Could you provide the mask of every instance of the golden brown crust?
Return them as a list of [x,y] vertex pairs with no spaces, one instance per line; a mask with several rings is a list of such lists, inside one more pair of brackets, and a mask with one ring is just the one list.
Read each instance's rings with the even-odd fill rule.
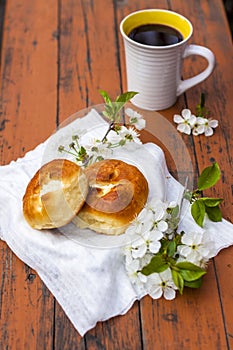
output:
[[148,184],[143,174],[134,166],[119,160],[110,159],[101,161],[90,166],[84,171],[88,179],[90,189],[85,204],[74,219],[74,221],[80,228],[89,228],[101,233],[116,235],[123,233],[128,226],[143,208],[147,200],[148,194]]
[[33,228],[40,229],[54,228],[62,226],[70,222],[80,209],[84,203],[88,190],[88,184],[87,179],[82,169],[76,164],[68,160],[62,159],[56,159],[42,166],[36,173],[29,183],[23,198],[23,213],[26,220]]

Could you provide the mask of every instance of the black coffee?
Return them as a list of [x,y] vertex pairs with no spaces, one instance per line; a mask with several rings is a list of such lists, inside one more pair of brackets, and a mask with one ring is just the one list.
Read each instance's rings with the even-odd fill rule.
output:
[[137,27],[130,32],[128,36],[133,40],[137,42],[145,45],[156,46],[166,46],[176,44],[182,41],[183,37],[181,33],[175,29],[169,26],[157,24],[145,24],[147,25],[142,25]]

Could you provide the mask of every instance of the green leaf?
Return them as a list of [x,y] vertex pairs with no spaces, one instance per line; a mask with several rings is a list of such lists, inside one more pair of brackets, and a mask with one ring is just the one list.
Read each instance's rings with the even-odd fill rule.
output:
[[129,92],[126,92],[122,94],[117,97],[115,102],[120,102],[120,103],[124,102],[124,104],[127,102],[137,94],[139,93],[137,92],[131,91],[127,91]]
[[212,164],[212,166],[205,168],[202,172],[198,180],[198,190],[200,190],[201,191],[211,187],[212,186],[216,184],[216,182],[220,179],[221,173],[218,165],[216,162]]
[[180,273],[184,280],[190,282],[190,281],[194,281],[200,278],[205,274],[206,274],[206,271],[204,270],[198,271],[182,270],[181,269]]
[[179,212],[179,205],[177,205],[177,206],[171,209],[171,216],[172,218],[176,218],[178,216]]
[[165,271],[169,266],[164,260],[162,256],[163,255],[155,255],[151,260],[149,264],[143,267],[142,271],[140,272],[147,276],[155,272],[158,273]]
[[99,90],[100,93],[104,99],[104,100],[106,103],[111,105],[112,103],[112,102],[107,92],[103,90]]
[[214,222],[218,222],[222,221],[222,214],[220,209],[219,206],[214,206],[216,207],[206,207],[206,212],[210,220]]
[[172,276],[174,283],[177,287],[179,290],[180,294],[183,294],[184,282],[184,280],[180,273],[178,271],[171,269]]
[[122,108],[125,104],[125,102],[113,102],[113,110],[112,108],[114,117],[115,119],[117,116],[117,115]]
[[205,270],[198,266],[192,263],[187,261],[182,261],[184,262],[180,262],[175,265],[175,267],[177,267],[181,270],[186,270],[195,271],[199,272],[197,271],[205,271]]
[[206,208],[203,202],[199,199],[198,198],[191,206],[191,213],[195,221],[199,226],[203,227],[203,223],[205,214]]
[[194,288],[200,288],[202,284],[202,278],[196,280],[194,281],[184,281],[184,285],[185,287]]
[[114,115],[113,108],[111,106],[107,105],[105,105],[105,110],[103,111],[103,115],[108,119],[111,121],[114,121]]
[[85,156],[87,154],[86,150],[82,145],[79,150],[78,155],[81,157]]
[[192,263],[188,262],[180,262],[175,265],[176,268],[179,268],[180,272],[181,275],[184,280],[190,282],[190,281],[194,281],[198,279],[203,276],[206,272],[204,269]]
[[103,111],[103,115],[109,119],[111,121],[115,123],[120,121],[121,115],[119,114],[120,110],[124,107],[125,103],[129,101],[132,97],[133,97],[138,93],[132,91],[126,92],[118,96],[115,101],[111,101],[110,97],[107,92],[103,90],[99,90],[100,93],[104,99],[105,103],[105,110]]
[[204,198],[199,199],[204,202],[205,206],[210,207],[216,207],[224,200],[221,198],[214,198],[202,197]]
[[129,91],[130,92],[126,92],[122,94],[117,97],[115,103],[114,101],[115,110],[115,114],[119,112],[126,103],[137,94],[137,92]]
[[176,242],[174,241],[170,241],[167,247],[167,254],[170,258],[171,257],[175,254],[176,248]]
[[194,281],[200,279],[206,272],[205,270],[198,266],[189,262],[180,262],[175,265],[176,268],[179,268],[180,272],[181,275],[184,280],[190,282],[190,281]]

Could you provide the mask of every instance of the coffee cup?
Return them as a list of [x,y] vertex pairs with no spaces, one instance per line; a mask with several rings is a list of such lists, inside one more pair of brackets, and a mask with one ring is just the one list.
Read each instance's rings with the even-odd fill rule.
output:
[[[143,109],[150,110],[161,110],[166,109],[172,106],[180,95],[190,88],[200,83],[208,77],[212,73],[215,63],[215,58],[213,52],[205,47],[188,43],[193,33],[193,27],[190,21],[182,15],[172,11],[160,9],[147,9],[131,13],[122,20],[120,24],[120,32],[123,38],[125,51],[127,84],[127,90],[139,92],[130,100],[133,104]],[[207,60],[208,66],[200,73],[188,79],[182,80],[182,63],[183,59],[191,55],[199,55],[203,57]]]

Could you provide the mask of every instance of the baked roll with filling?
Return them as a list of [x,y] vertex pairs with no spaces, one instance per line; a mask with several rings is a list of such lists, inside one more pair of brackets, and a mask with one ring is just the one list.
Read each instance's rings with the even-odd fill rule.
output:
[[103,233],[109,235],[118,235],[123,233],[128,226],[145,206],[148,196],[148,182],[144,176],[137,167],[124,162],[120,160],[110,159],[95,163],[84,170],[89,183],[89,191],[85,203],[73,220],[76,225],[81,228],[89,228],[99,233]]
[[70,222],[84,204],[88,191],[88,182],[83,170],[76,163],[63,159],[56,159],[42,166],[36,173],[27,186],[23,199],[23,213],[26,220],[32,228],[39,229],[48,229],[60,227]]

